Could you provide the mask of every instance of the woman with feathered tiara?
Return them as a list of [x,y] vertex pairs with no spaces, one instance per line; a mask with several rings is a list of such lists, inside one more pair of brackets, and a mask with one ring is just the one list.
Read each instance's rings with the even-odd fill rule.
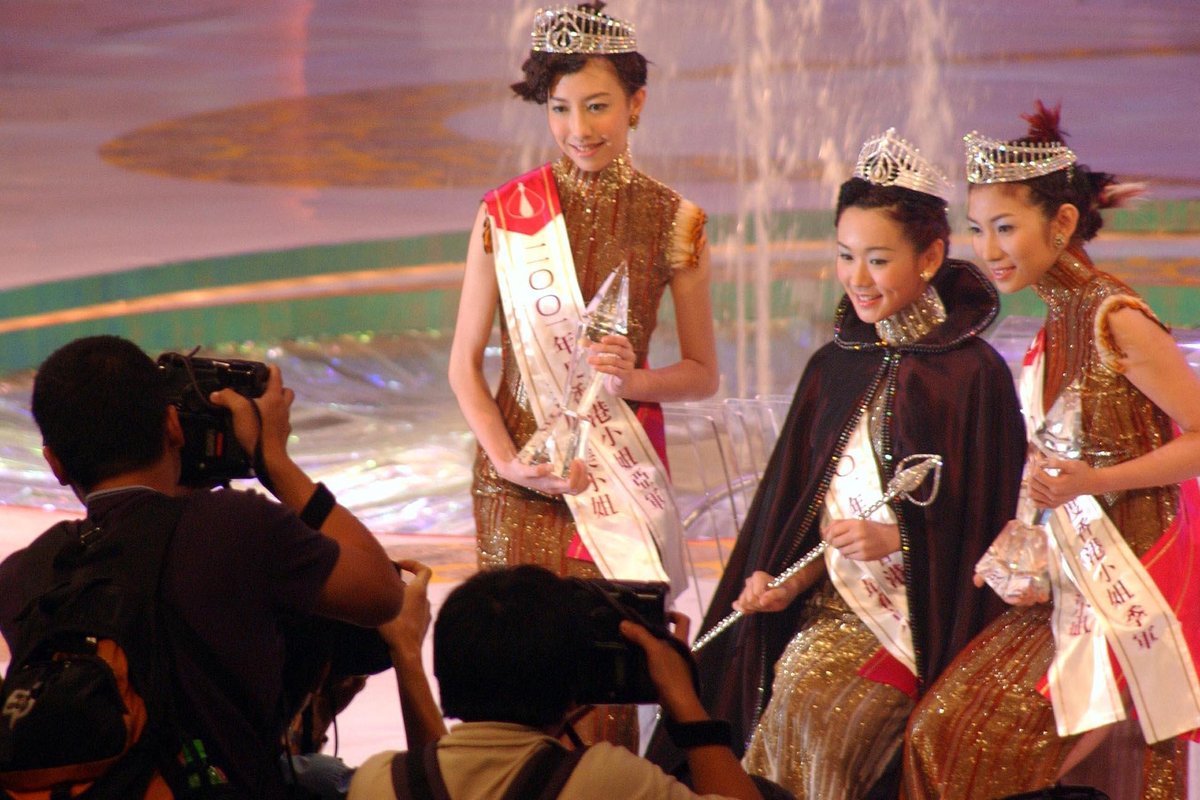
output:
[[[646,109],[647,60],[636,49],[634,26],[603,13],[599,2],[538,11],[532,31],[532,52],[523,65],[524,80],[511,86],[519,98],[546,106],[550,132],[562,157],[487,194],[473,225],[449,368],[450,384],[479,445],[472,488],[481,568],[527,563],[540,564],[561,575],[666,580],[679,560],[681,528],[666,486],[664,434],[658,402],[704,398],[717,390],[718,373],[709,290],[709,256],[704,237],[705,214],[694,204],[634,168],[627,143]],[[551,464],[526,464],[517,454],[555,405],[553,385],[561,381],[572,347],[589,347],[588,363],[606,376],[593,412],[592,463],[573,462],[566,478],[551,473]],[[628,268],[628,334],[611,333],[593,342],[572,342],[580,308],[623,263]],[[679,362],[651,369],[646,355],[664,290],[672,294],[680,348]],[[481,366],[498,307],[501,321],[502,371],[497,395],[492,397]]]
[[[980,334],[998,315],[998,295],[974,265],[945,257],[950,231],[946,211],[949,182],[917,152],[891,130],[865,143],[853,177],[841,186],[836,210],[837,276],[846,292],[836,311],[834,339],[811,358],[702,630],[707,632],[733,608],[747,614],[734,629],[704,645],[697,655],[710,709],[734,723],[740,744],[750,739],[744,762],[748,771],[774,780],[802,799],[862,798],[898,781],[898,751],[914,697],[1003,605],[979,593],[971,584],[972,566],[1014,510],[1024,448],[1011,372]],[[940,455],[944,466],[928,475],[921,486],[860,519],[912,456]],[[775,589],[767,583],[824,539],[825,555]]]
[[[968,219],[975,250],[993,283],[1006,294],[1031,286],[1048,307],[1045,323],[1026,356],[1019,387],[1031,444],[1023,509],[995,546],[1017,558],[986,559],[977,583],[1010,586],[1004,598],[1014,604],[963,651],[915,709],[904,752],[906,798],[994,797],[1049,787],[1061,780],[1098,787],[1114,798],[1183,798],[1187,793],[1183,735],[1200,727],[1200,689],[1195,672],[1198,555],[1191,532],[1200,462],[1200,382],[1153,311],[1130,287],[1094,267],[1084,247],[1103,225],[1099,211],[1129,195],[1131,188],[1077,163],[1058,126],[1059,114],[1038,104],[1026,138],[1012,142],[967,135]],[[1037,565],[1013,591],[1007,566],[1034,552]]]

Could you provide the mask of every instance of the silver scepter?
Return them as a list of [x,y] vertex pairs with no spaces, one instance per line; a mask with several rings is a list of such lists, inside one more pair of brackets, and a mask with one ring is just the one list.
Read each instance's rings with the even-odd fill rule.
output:
[[[897,471],[889,482],[882,497],[858,515],[859,519],[867,519],[877,510],[899,496],[919,506],[928,506],[935,500],[940,486],[941,469],[943,460],[939,454],[912,454],[900,460],[897,465]],[[824,540],[768,583],[768,589],[778,588],[800,571],[808,566],[824,553],[829,544]],[[698,652],[744,616],[744,612],[734,611],[721,620],[712,628],[696,639],[691,648],[692,653]],[[910,494],[923,484],[930,472],[934,474],[932,488],[928,497],[923,500],[915,500]]]

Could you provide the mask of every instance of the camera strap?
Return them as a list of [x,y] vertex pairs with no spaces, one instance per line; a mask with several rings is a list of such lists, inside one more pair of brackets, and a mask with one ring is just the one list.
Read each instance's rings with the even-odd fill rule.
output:
[[263,453],[263,420],[261,412],[256,401],[251,398],[250,405],[257,422],[258,430],[253,455],[253,466],[258,482],[273,495],[276,495],[275,487],[268,473]]

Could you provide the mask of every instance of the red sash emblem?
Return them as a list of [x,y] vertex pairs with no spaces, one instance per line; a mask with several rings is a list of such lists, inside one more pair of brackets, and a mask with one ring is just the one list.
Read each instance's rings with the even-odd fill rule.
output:
[[516,178],[486,194],[485,201],[489,213],[505,230],[525,235],[533,235],[550,223],[561,211],[553,176],[551,165],[545,164],[530,172]]

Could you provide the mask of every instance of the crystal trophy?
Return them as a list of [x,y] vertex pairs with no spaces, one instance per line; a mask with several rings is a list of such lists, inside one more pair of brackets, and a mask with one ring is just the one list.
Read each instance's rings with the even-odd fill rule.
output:
[[[1027,482],[1022,482],[1016,518],[1009,521],[974,569],[1001,597],[1010,602],[1032,598],[1039,602],[1047,602],[1050,596],[1048,565],[1048,532],[1045,527],[1050,517],[1051,509],[1037,509],[1029,496]],[[1082,435],[1082,402],[1079,387],[1073,383],[1062,392],[1035,433],[1035,444],[1041,452],[1062,458],[1077,459],[1083,455]]]
[[588,418],[607,374],[595,370],[588,362],[589,345],[610,334],[627,335],[628,325],[629,284],[626,263],[622,262],[605,280],[584,311],[577,330],[563,396],[544,426],[533,435],[519,453],[519,460],[527,464],[551,463],[553,475],[566,479],[573,459],[585,459],[591,423]]
[[1066,459],[1078,459],[1082,457],[1084,450],[1082,438],[1082,401],[1080,389],[1077,384],[1071,383],[1058,397],[1035,434],[1038,446],[1045,453]]
[[976,565],[975,572],[1002,598],[1011,603],[1027,600],[1046,602],[1051,597],[1048,570],[1048,534],[1041,519],[1030,521],[1035,512],[1023,484],[1016,518],[1009,521]]

